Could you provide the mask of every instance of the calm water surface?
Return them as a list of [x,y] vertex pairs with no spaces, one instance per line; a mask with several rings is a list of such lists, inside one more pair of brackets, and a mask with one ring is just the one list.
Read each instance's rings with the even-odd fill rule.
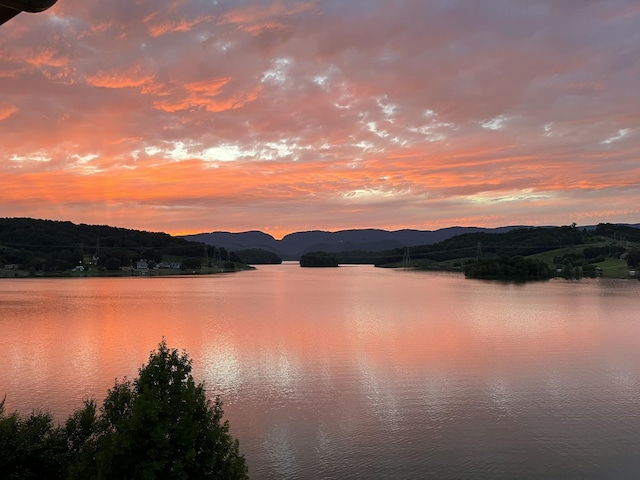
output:
[[521,285],[474,281],[452,274],[415,273],[352,265],[334,269],[305,269],[288,264],[228,275],[168,278],[0,280],[0,396],[7,394],[7,407],[26,413],[38,408],[50,409],[62,421],[87,398],[102,400],[116,378],[133,377],[164,335],[169,345],[186,349],[194,361],[194,377],[205,382],[210,395],[221,394],[233,436],[238,437],[253,479],[312,478],[638,478],[640,468],[640,282],[596,280],[558,281]]

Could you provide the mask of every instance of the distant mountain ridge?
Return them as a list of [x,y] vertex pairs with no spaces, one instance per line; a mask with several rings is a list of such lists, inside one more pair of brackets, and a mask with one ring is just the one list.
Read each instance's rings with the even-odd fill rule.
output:
[[[142,256],[148,250],[158,250],[171,255],[194,257],[202,255],[204,249],[197,242],[234,252],[241,250],[261,249],[274,253],[284,260],[299,260],[303,254],[318,251],[324,251],[332,253],[361,251],[370,252],[380,252],[409,247],[427,246],[448,240],[459,235],[479,233],[500,234],[523,228],[535,228],[531,226],[519,225],[492,228],[470,227],[451,227],[434,230],[407,229],[392,231],[377,229],[350,229],[333,232],[317,230],[291,233],[279,240],[261,231],[249,231],[237,233],[219,231],[182,236],[173,236],[166,233],[141,231],[102,225],[75,224],[71,222],[17,217],[19,218],[0,217],[0,263],[4,260],[6,264],[19,262],[8,257],[30,251],[40,251],[44,252],[63,251],[67,254],[79,251],[93,251],[109,249],[129,249]],[[603,225],[616,225],[640,229],[640,223],[607,223]],[[594,230],[597,225],[587,226],[578,226],[578,229]],[[616,239],[625,240],[624,234]],[[554,228],[552,225],[541,228]]]
[[451,227],[435,230],[421,230],[407,229],[392,231],[377,229],[352,229],[333,232],[317,230],[291,233],[279,240],[270,235],[260,231],[251,231],[236,233],[219,231],[182,236],[185,240],[200,242],[234,251],[255,248],[267,250],[275,253],[285,260],[297,260],[305,253],[317,251],[335,252],[361,250],[368,251],[379,251],[437,243],[461,234],[483,232],[502,233],[525,226],[506,226],[494,228],[466,227]]

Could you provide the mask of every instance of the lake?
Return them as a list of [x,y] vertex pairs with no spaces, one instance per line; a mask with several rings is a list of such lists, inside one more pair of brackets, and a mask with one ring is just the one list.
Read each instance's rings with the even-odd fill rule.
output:
[[0,280],[0,396],[6,395],[7,409],[28,413],[34,409],[49,409],[61,422],[88,397],[101,402],[116,378],[133,378],[164,336],[169,346],[187,350],[194,363],[194,378],[206,383],[208,394],[221,396],[232,433],[239,441],[253,479],[336,478],[342,479],[499,478],[638,478],[640,459],[640,281],[604,279],[515,284],[468,280],[459,274],[416,272],[347,265],[336,269],[305,269],[286,263],[250,271],[210,276]]

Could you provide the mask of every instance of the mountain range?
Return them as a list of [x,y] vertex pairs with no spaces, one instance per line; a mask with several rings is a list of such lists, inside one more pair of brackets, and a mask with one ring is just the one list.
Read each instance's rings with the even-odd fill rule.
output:
[[[279,240],[268,234],[260,231],[250,231],[235,233],[219,231],[182,236],[185,240],[200,242],[233,251],[258,248],[275,253],[284,260],[299,260],[300,256],[306,253],[318,251],[334,252],[363,251],[378,252],[392,249],[434,244],[462,234],[483,232],[492,233],[504,233],[519,228],[530,228],[521,224],[520,226],[505,226],[494,228],[468,227],[451,227],[434,230],[423,230],[407,229],[392,231],[377,229],[352,229],[333,232],[318,230],[291,233]],[[579,227],[580,229],[594,230],[596,225]],[[623,224],[631,227],[640,228],[640,224]]]
[[374,252],[437,243],[461,234],[482,232],[499,233],[507,232],[522,226],[505,226],[496,228],[464,227],[452,227],[435,230],[418,230],[408,229],[393,231],[377,229],[355,229],[332,232],[317,230],[291,233],[279,240],[270,235],[260,231],[251,231],[236,233],[218,231],[182,236],[185,240],[200,242],[233,251],[258,248],[273,252],[285,260],[297,260],[305,253],[318,251],[339,252],[361,250]]

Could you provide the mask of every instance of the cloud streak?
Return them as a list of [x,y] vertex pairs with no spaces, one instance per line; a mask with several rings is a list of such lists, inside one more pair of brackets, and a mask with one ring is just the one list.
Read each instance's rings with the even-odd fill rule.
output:
[[640,221],[640,119],[636,84],[640,74],[640,10],[633,1],[587,2],[560,0],[457,2],[418,0],[357,2],[262,0],[217,1],[191,0],[123,1],[63,0],[44,14],[18,16],[3,26],[0,41],[0,208],[3,216],[30,216],[183,233],[204,231],[261,229],[279,236],[294,230],[362,227],[431,229],[454,225],[554,224]]

